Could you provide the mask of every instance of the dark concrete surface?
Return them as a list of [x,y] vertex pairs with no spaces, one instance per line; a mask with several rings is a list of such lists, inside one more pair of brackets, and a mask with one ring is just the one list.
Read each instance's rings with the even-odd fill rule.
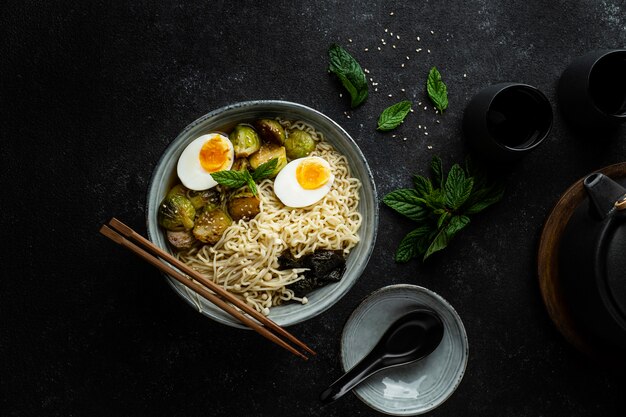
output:
[[[361,1],[357,2],[155,1],[36,2],[7,0],[0,7],[0,112],[3,256],[0,289],[0,407],[4,416],[377,416],[353,394],[322,408],[317,395],[340,374],[339,337],[346,318],[368,293],[392,283],[414,283],[438,292],[455,307],[466,325],[471,349],[467,371],[456,393],[428,416],[624,416],[625,377],[595,365],[571,347],[553,326],[542,303],[536,277],[536,253],[541,226],[560,194],[574,181],[600,167],[626,160],[626,130],[623,126],[609,142],[579,135],[562,121],[554,91],[560,74],[572,59],[592,49],[626,47],[626,2],[618,0],[550,1]],[[431,156],[440,155],[448,167],[468,153],[460,126],[464,106],[481,87],[500,81],[523,81],[544,90],[556,111],[552,134],[537,150],[509,168],[504,201],[476,217],[445,252],[423,265],[416,261],[398,266],[391,257],[409,222],[382,206],[378,239],[369,267],[346,297],[322,315],[290,329],[320,353],[306,364],[251,332],[229,328],[203,317],[176,296],[158,272],[98,234],[99,226],[114,215],[145,234],[145,196],[150,175],[166,145],[192,120],[225,104],[252,99],[285,99],[314,107],[340,123],[356,140],[371,165],[380,196],[400,186],[409,186],[412,172],[426,172]],[[450,107],[442,117],[418,108],[396,132],[376,133],[376,119],[383,108],[404,98],[425,104],[424,83],[430,66],[438,66],[449,88]],[[350,50],[377,84],[364,105],[352,111],[339,83],[327,73],[327,48],[335,41]]]

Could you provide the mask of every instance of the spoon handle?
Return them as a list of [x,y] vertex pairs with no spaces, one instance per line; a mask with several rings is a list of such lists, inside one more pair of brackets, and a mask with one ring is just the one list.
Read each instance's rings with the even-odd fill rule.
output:
[[359,362],[342,376],[328,387],[320,396],[320,400],[325,404],[335,401],[353,388],[369,376],[381,369],[381,365],[382,363],[380,358],[374,358],[370,355],[367,355]]

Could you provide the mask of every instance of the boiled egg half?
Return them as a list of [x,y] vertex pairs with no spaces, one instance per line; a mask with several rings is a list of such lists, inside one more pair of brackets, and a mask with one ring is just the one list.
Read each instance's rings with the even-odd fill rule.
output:
[[321,200],[330,190],[335,178],[331,171],[330,164],[324,159],[320,157],[306,157],[293,160],[286,165],[278,174],[275,179],[274,186],[274,191],[276,195],[283,204],[289,207],[297,208],[309,206]]
[[177,172],[179,178],[184,186],[192,190],[205,190],[213,187],[218,184],[211,176],[211,174],[219,171],[228,170],[232,167],[234,159],[234,149],[232,144],[228,137],[219,133],[209,133],[201,136],[193,140],[183,151],[178,161]]

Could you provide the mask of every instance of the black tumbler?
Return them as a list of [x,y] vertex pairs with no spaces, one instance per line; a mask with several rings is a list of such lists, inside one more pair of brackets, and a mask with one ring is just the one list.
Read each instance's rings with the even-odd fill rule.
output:
[[546,96],[535,87],[521,83],[507,82],[489,86],[477,93],[466,107],[463,118],[463,128],[466,138],[478,157],[496,162],[506,162],[518,159],[541,144],[550,132],[553,119],[552,108]]
[[614,49],[593,51],[574,60],[565,70],[560,77],[558,87],[558,96],[561,112],[568,123],[574,126],[587,129],[602,128],[613,128],[626,121],[626,49]]

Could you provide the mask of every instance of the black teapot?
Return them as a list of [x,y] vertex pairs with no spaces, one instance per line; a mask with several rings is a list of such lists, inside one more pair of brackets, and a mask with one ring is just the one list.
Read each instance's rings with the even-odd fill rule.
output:
[[593,173],[585,178],[583,183],[589,197],[574,211],[562,235],[559,250],[559,274],[563,284],[564,292],[571,315],[579,327],[599,345],[618,352],[626,352],[626,189],[602,173]]

